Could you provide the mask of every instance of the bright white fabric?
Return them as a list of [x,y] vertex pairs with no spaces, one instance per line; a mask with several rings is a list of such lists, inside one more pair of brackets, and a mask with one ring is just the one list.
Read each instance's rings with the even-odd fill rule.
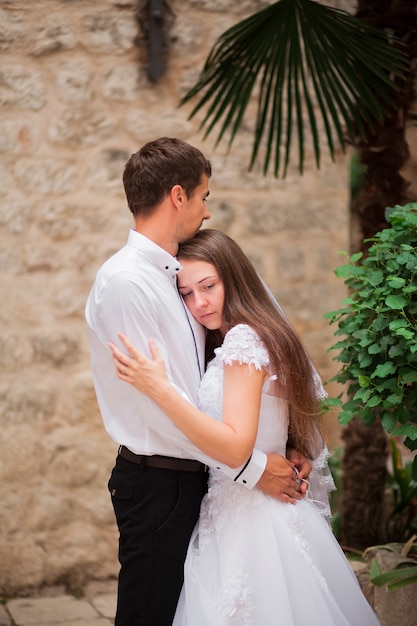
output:
[[317,458],[312,461],[312,469],[309,476],[308,498],[312,501],[321,514],[329,518],[331,517],[331,512],[329,500],[329,492],[335,489],[335,484],[328,465],[329,451],[325,445]]
[[[326,520],[308,498],[293,505],[281,503],[256,490],[249,491],[216,470],[211,470],[208,495],[203,500],[199,522],[191,538],[185,565],[185,580],[173,626],[377,626],[379,622],[361,591],[356,579]],[[235,360],[256,368],[269,367],[268,353],[256,333],[246,325],[239,325],[228,331],[222,347],[216,350],[216,357],[209,365],[200,389],[199,402],[202,409],[217,419],[221,419],[223,380],[223,365]],[[273,372],[264,386],[256,446],[265,451],[285,453],[288,421],[286,400],[269,394],[280,387]],[[325,463],[325,452],[318,465]]]
[[204,372],[204,355],[205,331],[187,312],[176,286],[176,277],[181,267],[177,259],[138,232],[131,230],[126,245],[104,263],[98,272],[86,304],[85,313],[91,344],[91,361],[96,394],[104,425],[111,438],[119,445],[124,445],[137,454],[156,454],[181,458],[196,458],[208,465],[216,465],[233,478],[240,473],[238,480],[251,489],[257,482],[265,469],[266,455],[260,451],[255,451],[249,464],[243,472],[220,464],[204,454],[190,442],[159,408],[156,403],[130,385],[118,379],[108,344],[110,340],[124,350],[117,333],[122,331],[140,351],[149,356],[148,338],[154,338],[166,365],[169,378],[178,391],[195,405],[200,381],[200,371]]

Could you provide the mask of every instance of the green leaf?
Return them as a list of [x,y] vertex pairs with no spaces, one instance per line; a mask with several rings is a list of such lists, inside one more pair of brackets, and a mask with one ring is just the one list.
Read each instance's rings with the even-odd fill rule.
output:
[[340,407],[342,404],[342,402],[340,398],[338,396],[337,398],[333,397],[328,397],[323,400],[323,403],[329,407]]
[[379,383],[374,385],[378,391],[385,390],[389,390],[393,392],[395,392],[396,391],[398,387],[398,383],[397,379],[393,377],[394,378],[380,379],[382,380],[377,382]]
[[341,426],[346,426],[355,416],[355,414],[350,412],[342,411],[341,411],[338,416],[338,420]]
[[403,288],[405,283],[405,279],[397,276],[393,278],[389,278],[387,282],[390,288],[395,289],[401,289]]
[[[372,357],[366,354],[362,354],[358,355],[358,362],[359,364],[361,369],[366,369],[373,361],[372,362]],[[367,342],[362,342],[361,341],[359,345],[363,345],[363,343],[367,346]]]
[[397,420],[396,418],[392,413],[384,412],[384,413],[381,420],[382,425],[386,431],[390,434],[392,433],[395,428],[397,424]]
[[350,259],[351,263],[355,263],[360,260],[363,256],[363,252],[360,251],[360,252],[355,253],[350,256]]
[[379,344],[373,343],[368,348],[369,355],[370,354],[377,354],[383,351],[383,349]]
[[402,309],[407,305],[408,301],[404,296],[398,295],[390,295],[386,298],[385,302],[386,304],[389,308],[398,310]]
[[379,332],[383,330],[388,327],[389,323],[389,321],[386,316],[381,315],[377,318],[376,318],[373,324],[373,329],[375,332]]
[[394,590],[406,585],[417,582],[417,565],[410,567],[391,570],[387,572],[374,575],[371,572],[370,581],[377,586],[382,586],[387,585],[390,590]]
[[368,407],[373,408],[381,404],[382,399],[380,396],[374,395],[368,400],[367,405]]
[[402,375],[401,380],[404,383],[408,383],[417,382],[417,371],[415,370],[406,373]]
[[357,266],[348,264],[349,265],[344,265],[339,267],[334,270],[335,275],[339,278],[348,278],[359,275],[363,272],[362,268],[358,267]]
[[380,271],[379,269],[373,271],[368,274],[368,279],[370,283],[374,286],[376,286],[380,284],[384,281],[384,274],[381,269]]
[[398,330],[396,329],[407,327],[409,323],[406,319],[402,318],[398,319],[396,319],[390,322],[389,325],[390,330]]
[[360,388],[355,394],[353,398],[355,400],[360,400],[365,403],[367,402],[370,397],[372,392],[368,385],[368,387],[366,388]]
[[405,436],[412,440],[413,441],[417,440],[417,429],[416,425],[412,424],[401,424],[391,432],[392,436]]
[[408,340],[410,340],[414,338],[415,336],[415,332],[413,332],[404,328],[400,328],[396,331],[396,335],[401,336]]
[[415,574],[413,575],[409,574],[405,576],[402,576],[387,585],[388,592],[395,591],[400,588],[413,584],[417,583],[417,571],[416,573],[417,568],[414,568]]
[[396,406],[402,402],[404,395],[403,393],[399,392],[400,393],[391,394],[387,397],[384,403],[384,406],[392,408],[396,407]]
[[371,561],[370,568],[370,578],[372,579],[377,577],[381,573],[380,570],[379,566],[375,558],[374,557]]
[[394,365],[391,361],[387,361],[386,363],[379,364],[371,376],[371,378],[378,377],[383,378],[385,377],[389,374],[395,373],[396,370]]

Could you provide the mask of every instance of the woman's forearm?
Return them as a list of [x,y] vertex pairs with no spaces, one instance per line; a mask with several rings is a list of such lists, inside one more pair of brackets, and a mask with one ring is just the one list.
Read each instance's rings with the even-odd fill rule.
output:
[[249,457],[252,452],[256,438],[262,389],[267,372],[239,362],[224,366],[222,421],[217,420],[201,411],[181,396],[168,380],[164,363],[153,341],[149,341],[152,360],[140,353],[122,333],[118,334],[128,351],[129,355],[123,354],[113,343],[109,344],[116,367],[117,376],[154,400],[159,406],[191,442],[212,458],[232,467],[240,467]]
[[206,454],[224,464],[234,467],[240,467],[251,454],[254,443],[250,433],[245,433],[224,421],[220,422],[207,415],[184,399],[167,381],[157,387],[152,396],[154,400],[190,441]]

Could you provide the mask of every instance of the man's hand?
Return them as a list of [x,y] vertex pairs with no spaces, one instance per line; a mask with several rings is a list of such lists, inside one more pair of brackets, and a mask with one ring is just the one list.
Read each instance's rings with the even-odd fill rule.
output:
[[[286,503],[294,503],[303,498],[306,490],[306,483],[302,482],[300,483],[299,478],[306,478],[310,470],[311,466],[302,454],[294,450],[295,451],[291,451],[290,460],[278,454],[271,454],[267,455],[267,463],[264,471],[256,486],[264,493]],[[298,469],[299,473],[298,475],[294,468]]]

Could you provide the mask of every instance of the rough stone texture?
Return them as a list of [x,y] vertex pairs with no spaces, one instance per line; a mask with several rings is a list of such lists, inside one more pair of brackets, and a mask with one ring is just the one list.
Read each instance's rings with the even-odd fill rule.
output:
[[[382,626],[415,626],[416,622],[417,608],[417,584],[415,583],[389,592],[384,586],[378,587],[369,582],[369,569],[371,557],[369,557],[367,563],[356,561],[351,562],[353,570],[363,591],[369,602],[373,607],[380,621]],[[372,554],[377,560],[381,572],[385,572],[394,568],[401,559],[395,555],[391,555],[384,550],[375,549]]]
[[417,585],[415,584],[401,588],[391,592],[382,587],[374,588],[373,606],[381,622],[381,626],[390,626],[394,624],[401,626],[415,626],[416,622],[417,608]]
[[35,626],[40,623],[58,623],[63,621],[62,615],[65,615],[66,619],[77,621],[81,619],[84,625],[87,621],[96,617],[93,608],[86,602],[70,596],[61,596],[54,598],[16,599],[11,601],[8,605],[8,609],[16,622],[19,624],[32,624]]
[[10,617],[4,608],[0,605],[0,626],[9,626],[11,625],[11,621]]
[[[74,587],[92,579],[106,579],[117,574],[117,534],[106,486],[117,448],[104,431],[93,392],[83,308],[97,269],[106,258],[124,244],[131,221],[120,179],[125,161],[144,142],[163,134],[178,136],[200,147],[213,163],[210,202],[213,215],[210,225],[223,229],[237,239],[271,287],[304,340],[325,381],[336,370],[326,350],[334,341],[333,333],[321,315],[338,307],[346,291],[331,271],[342,262],[337,252],[348,249],[348,160],[339,154],[335,165],[324,155],[321,170],[316,172],[309,152],[303,177],[292,166],[285,181],[262,176],[259,166],[247,172],[252,138],[248,129],[238,136],[230,152],[222,144],[214,150],[214,138],[203,142],[197,121],[187,120],[191,105],[178,109],[178,102],[195,79],[216,37],[226,28],[272,0],[169,0],[175,16],[167,33],[166,74],[154,85],[146,76],[147,52],[144,36],[134,17],[140,2],[124,0],[36,0],[2,0],[0,10],[0,290],[2,297],[0,312],[0,479],[2,486],[0,514],[0,594],[11,595],[59,583]],[[344,9],[349,2],[333,2]]]

